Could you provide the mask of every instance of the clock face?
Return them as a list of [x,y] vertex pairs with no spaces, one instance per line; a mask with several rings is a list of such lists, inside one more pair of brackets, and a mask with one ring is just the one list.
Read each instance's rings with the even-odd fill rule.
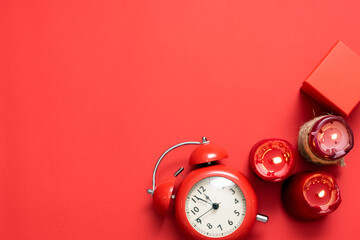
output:
[[244,219],[246,211],[246,203],[244,195],[240,188],[232,181],[224,177],[215,176],[204,178],[197,182],[190,190],[187,196],[185,204],[186,217],[195,230],[207,237],[217,238],[229,235],[235,231],[242,223]]

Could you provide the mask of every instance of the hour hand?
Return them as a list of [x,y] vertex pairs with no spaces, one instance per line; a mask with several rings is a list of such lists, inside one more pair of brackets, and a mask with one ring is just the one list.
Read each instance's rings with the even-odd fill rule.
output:
[[208,204],[212,205],[212,203],[203,199],[198,197],[195,195],[193,196],[198,200],[202,201]]

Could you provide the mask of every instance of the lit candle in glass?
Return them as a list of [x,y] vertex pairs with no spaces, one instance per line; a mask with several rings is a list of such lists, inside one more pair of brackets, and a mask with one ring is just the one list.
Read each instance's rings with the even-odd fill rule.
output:
[[299,133],[298,143],[299,151],[304,158],[311,162],[322,164],[334,164],[339,162],[344,163],[344,156],[353,148],[353,135],[352,131],[344,119],[340,116],[328,115],[315,118],[302,126]]
[[254,172],[257,176],[266,181],[275,182],[282,181],[291,175],[295,167],[295,157],[293,149],[291,145],[288,141],[280,139],[267,139],[261,141],[254,145],[250,153],[249,158],[250,167]]
[[307,221],[315,220],[323,217],[336,210],[339,206],[341,202],[340,190],[334,178],[326,172],[301,172],[293,175],[285,181],[282,190],[282,199],[284,207],[290,215],[300,220]]

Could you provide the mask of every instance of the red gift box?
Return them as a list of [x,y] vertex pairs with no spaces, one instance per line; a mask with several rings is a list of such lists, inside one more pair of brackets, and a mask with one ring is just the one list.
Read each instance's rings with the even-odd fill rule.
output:
[[327,55],[313,71],[303,83],[301,89],[321,104],[330,109],[344,116],[348,116],[358,103],[360,100],[360,57],[342,42],[339,40]]

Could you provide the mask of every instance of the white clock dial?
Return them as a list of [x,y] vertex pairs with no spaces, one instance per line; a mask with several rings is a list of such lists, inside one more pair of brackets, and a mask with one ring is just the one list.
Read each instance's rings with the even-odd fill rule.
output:
[[200,233],[206,236],[216,238],[226,236],[234,232],[241,224],[245,216],[246,210],[246,203],[244,195],[240,188],[232,181],[226,178],[214,176],[215,177],[208,177],[201,180],[192,187],[187,196],[185,207],[187,219],[192,226]]

